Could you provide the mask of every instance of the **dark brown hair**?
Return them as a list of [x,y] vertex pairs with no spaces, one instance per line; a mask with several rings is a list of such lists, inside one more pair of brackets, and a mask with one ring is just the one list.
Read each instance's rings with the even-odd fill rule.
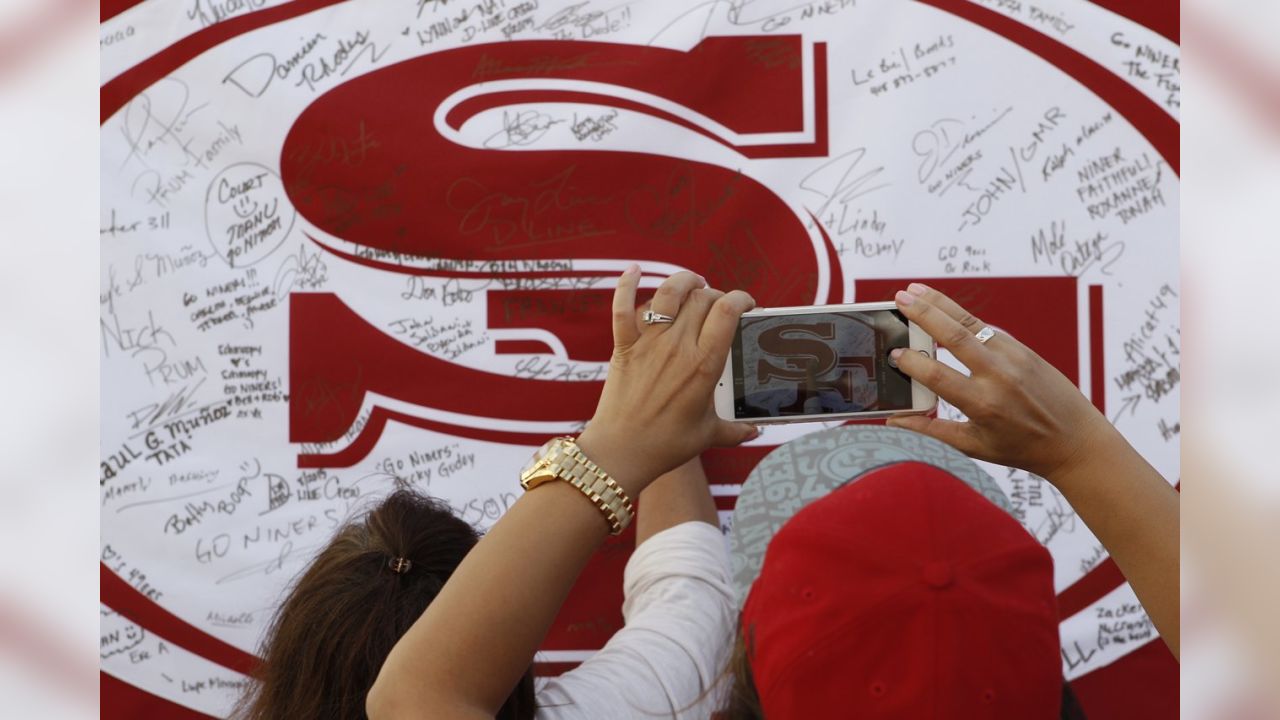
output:
[[[392,647],[424,611],[478,539],[475,529],[452,514],[447,505],[407,489],[398,489],[365,516],[343,526],[298,579],[269,626],[260,665],[234,716],[248,720],[309,719],[364,720],[366,696]],[[531,671],[526,673],[496,717],[503,719],[533,719],[535,706]],[[390,567],[395,558],[405,558],[412,564],[401,574]]]
[[736,639],[727,671],[731,679],[730,692],[725,709],[717,716],[718,720],[763,720],[763,713],[758,693],[755,687],[749,660],[748,646],[744,639],[743,633],[740,628],[735,635]]

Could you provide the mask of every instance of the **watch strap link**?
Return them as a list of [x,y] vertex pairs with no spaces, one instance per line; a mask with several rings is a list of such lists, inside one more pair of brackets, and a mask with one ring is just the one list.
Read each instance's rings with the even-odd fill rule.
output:
[[[634,515],[634,504],[617,482],[586,456],[572,439],[565,437],[552,444],[545,458],[545,472],[569,483],[585,495],[601,511],[609,525],[611,534],[620,534],[630,523]],[[522,483],[527,491],[530,485]]]

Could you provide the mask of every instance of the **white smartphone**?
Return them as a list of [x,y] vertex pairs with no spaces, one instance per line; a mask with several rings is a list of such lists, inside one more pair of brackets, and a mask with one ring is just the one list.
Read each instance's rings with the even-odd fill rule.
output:
[[936,343],[925,331],[907,320],[892,302],[757,309],[743,314],[727,362],[714,394],[715,409],[720,418],[757,424],[873,418],[930,412],[936,405],[937,395],[899,370],[888,354],[895,347],[936,357]]

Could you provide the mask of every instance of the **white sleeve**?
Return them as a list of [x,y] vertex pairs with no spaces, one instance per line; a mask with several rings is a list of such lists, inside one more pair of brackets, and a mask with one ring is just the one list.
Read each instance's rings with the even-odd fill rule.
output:
[[624,625],[600,651],[571,671],[554,678],[539,678],[537,691],[538,719],[543,720],[614,718],[706,718],[719,707],[723,694],[720,680],[730,652],[735,618],[727,548],[719,527],[696,521],[674,526],[652,536],[635,550],[624,571]]

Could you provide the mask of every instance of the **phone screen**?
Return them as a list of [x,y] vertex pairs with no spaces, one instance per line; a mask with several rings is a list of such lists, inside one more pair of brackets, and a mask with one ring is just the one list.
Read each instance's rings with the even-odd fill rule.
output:
[[732,348],[734,405],[736,418],[779,418],[802,415],[899,410],[910,410],[913,396],[910,378],[889,364],[888,352],[895,347],[909,347],[909,328],[906,319],[895,309],[863,312],[805,313],[742,318]]

